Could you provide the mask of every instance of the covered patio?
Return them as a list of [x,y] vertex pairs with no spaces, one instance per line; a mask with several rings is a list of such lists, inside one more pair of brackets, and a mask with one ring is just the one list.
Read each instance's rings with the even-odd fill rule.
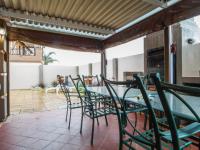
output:
[[[200,1],[196,0],[88,0],[29,0],[25,1],[21,0],[0,0],[0,45],[1,49],[0,58],[0,97],[1,101],[0,106],[0,150],[28,150],[34,149],[57,150],[114,150],[118,149],[123,150],[129,149],[133,150],[146,149],[190,149],[195,150],[200,149],[200,111],[198,110],[200,97],[199,91],[200,77],[186,77],[182,78],[182,70],[178,68],[182,65],[182,35],[178,27],[174,25],[179,22],[200,15]],[[10,46],[10,41],[21,41],[66,50],[70,50],[84,52],[99,53],[101,56],[100,69],[101,75],[93,76],[91,66],[89,63],[89,74],[81,74],[77,70],[77,76],[71,75],[67,76],[67,80],[61,73],[56,76],[61,98],[59,104],[53,103],[46,109],[38,112],[21,114],[16,116],[11,115],[11,103],[10,98],[15,96],[18,101],[23,100],[16,95],[10,93],[11,74],[9,70],[10,64],[9,60]],[[106,51],[110,48],[123,44],[141,37],[146,36],[144,49],[151,47],[151,53],[155,53],[159,50],[163,51],[163,55],[159,55],[158,59],[164,62],[156,66],[163,69],[153,71],[148,68],[153,62],[146,60],[150,57],[148,52],[144,52],[144,73],[136,72],[123,72],[124,77],[124,81],[118,81],[118,60],[113,60],[113,65],[112,69],[113,77],[112,81],[107,78],[109,72]],[[30,98],[34,97],[30,105],[36,104],[40,98],[29,93]],[[192,44],[197,41],[191,38],[187,38],[187,43]],[[175,101],[178,99],[186,106],[183,107]],[[158,45],[162,43],[161,47],[153,48],[153,43]],[[50,99],[56,99],[55,95],[50,95]],[[72,91],[76,91],[75,99]],[[26,94],[26,91],[22,91],[21,95]],[[155,32],[158,38],[153,37]],[[172,95],[166,95],[167,91]],[[36,107],[40,109],[40,104]],[[68,84],[70,79],[70,87]]]

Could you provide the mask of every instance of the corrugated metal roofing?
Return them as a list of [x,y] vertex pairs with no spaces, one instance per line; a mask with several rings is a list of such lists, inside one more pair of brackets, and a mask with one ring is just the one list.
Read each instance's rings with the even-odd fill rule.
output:
[[[103,29],[109,32],[105,32],[103,31],[97,30],[96,34],[97,32],[104,36],[108,35],[129,23],[134,20],[150,12],[159,6],[156,5],[145,0],[0,0],[1,7],[6,8],[10,11],[10,8],[12,11],[19,10],[23,12],[32,15],[39,15],[51,17],[56,18],[60,18],[64,20],[75,22],[79,24],[88,25],[88,32],[96,33],[92,30],[91,32],[90,28]],[[75,29],[83,31],[78,27],[74,26]]]

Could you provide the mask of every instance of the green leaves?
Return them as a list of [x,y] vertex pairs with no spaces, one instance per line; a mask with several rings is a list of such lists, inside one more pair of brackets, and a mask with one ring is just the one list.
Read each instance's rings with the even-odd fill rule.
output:
[[57,59],[52,58],[52,55],[56,55],[56,53],[54,52],[49,52],[48,54],[44,54],[43,57],[44,66],[45,65],[49,65],[47,64],[52,63],[58,61]]

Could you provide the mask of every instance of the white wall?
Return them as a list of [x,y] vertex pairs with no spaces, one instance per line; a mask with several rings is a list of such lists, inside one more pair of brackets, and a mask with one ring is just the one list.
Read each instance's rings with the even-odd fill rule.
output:
[[136,55],[120,58],[118,60],[118,80],[121,81],[123,80],[123,72],[144,72],[144,54],[138,54],[140,55]]
[[[30,88],[39,84],[39,68],[40,64],[20,63],[11,63],[10,66],[10,74],[11,72],[10,79],[10,88],[13,89],[26,89]],[[144,55],[142,54],[138,54],[140,55],[136,55],[127,57],[119,58],[118,61],[118,80],[123,80],[123,72],[129,71],[138,72],[144,72]],[[75,66],[69,67],[71,66],[66,66],[44,65],[43,68],[43,80],[45,85],[50,86],[51,86],[52,81],[56,80],[56,76],[59,74],[64,76],[73,75],[71,76],[75,76],[77,75],[76,68]],[[108,60],[107,63],[107,78],[111,80],[113,79],[113,65],[112,60]],[[89,73],[89,64],[85,65],[79,66],[79,74],[82,75],[88,75]],[[92,72],[93,75],[99,74],[101,73],[101,69],[100,62],[98,63],[93,63]]]
[[30,88],[39,84],[39,65],[41,64],[27,63],[10,63],[10,89],[26,89]]
[[107,79],[112,80],[113,78],[113,65],[112,60],[108,60],[107,63],[107,73],[106,71],[107,75]]
[[71,66],[63,66],[47,65],[43,65],[43,81],[46,86],[51,86],[52,81],[53,81],[57,79],[57,75],[67,76],[70,75],[73,77],[77,75],[76,71],[76,67],[75,66],[69,67]]
[[[10,63],[10,89],[29,89],[33,87],[34,86],[38,86],[40,82],[40,73],[40,69],[41,64],[27,63]],[[47,65],[43,65],[43,81],[46,86],[51,86],[52,81],[56,80],[57,75],[59,74],[65,76],[66,76],[70,75],[75,76],[77,75],[76,71],[76,67],[63,66]]]
[[101,63],[99,62],[97,63],[93,63],[92,66],[92,75],[100,75],[101,73]]
[[184,46],[183,45],[182,54],[182,76],[185,77],[200,77],[200,43],[197,44]]
[[82,75],[80,76],[85,75],[89,75],[89,65],[87,64],[88,65],[83,65],[79,66],[79,75]]
[[117,58],[130,56],[132,55],[136,55],[144,53],[144,37],[143,37],[136,39],[120,45],[106,49],[106,55],[107,59],[112,60],[110,59]]

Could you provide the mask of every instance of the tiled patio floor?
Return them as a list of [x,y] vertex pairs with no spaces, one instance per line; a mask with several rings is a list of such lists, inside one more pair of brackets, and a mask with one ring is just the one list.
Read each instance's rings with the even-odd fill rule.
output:
[[55,94],[55,92],[50,92],[52,93],[45,94],[44,90],[12,90],[10,91],[10,95],[11,103],[10,101],[11,107],[10,105],[11,113],[12,114],[17,114],[25,112],[34,112],[50,110],[61,109],[66,107],[65,99],[62,93],[61,93],[58,95]]
[[[65,121],[65,100],[61,93],[59,96],[54,93],[49,93],[46,95],[40,91],[20,90],[18,91],[11,91],[11,95],[12,99],[11,104],[11,110],[13,114],[19,114],[17,115],[11,115],[6,122],[0,124],[0,150],[31,150],[35,149],[52,150],[117,150],[119,141],[118,140],[118,127],[116,118],[112,115],[108,117],[109,122],[109,126],[106,127],[104,118],[100,119],[100,126],[95,125],[94,146],[90,146],[91,129],[91,125],[92,121],[86,117],[84,119],[83,131],[83,135],[80,135],[79,131],[80,125],[80,110],[73,110],[72,115],[72,121],[71,128],[72,129],[68,130],[68,125]],[[143,126],[143,118],[144,117],[140,116],[138,126],[142,128]],[[196,150],[198,148],[190,147],[186,150]],[[143,149],[136,145],[137,150]]]
[[[112,115],[108,117],[109,124],[108,128],[105,124],[104,118],[100,119],[100,126],[95,125],[94,146],[90,146],[91,124],[91,120],[87,118],[84,118],[83,133],[81,136],[79,132],[80,122],[80,112],[76,110],[73,111],[71,129],[68,131],[67,124],[65,121],[65,109],[61,110],[57,110],[40,112],[28,113],[23,113],[19,115],[14,115],[8,118],[6,122],[1,124],[0,129],[0,150],[31,150],[35,149],[40,150],[40,149],[45,150],[118,150],[118,127],[116,118]],[[139,127],[143,127],[143,117],[139,117]],[[137,150],[140,150],[139,146],[135,146]],[[194,148],[190,147],[189,149],[195,150]],[[126,148],[123,149],[126,150]]]
[[25,113],[18,115],[11,116],[6,122],[1,125],[0,132],[0,150],[30,150],[34,149],[57,150],[95,150],[93,149],[102,150],[116,150],[118,145],[118,141],[117,124],[116,119],[110,116],[109,119],[109,125],[110,126],[106,127],[104,119],[100,121],[100,125],[95,127],[94,145],[92,148],[90,145],[91,124],[91,120],[86,117],[84,121],[83,132],[82,137],[79,132],[80,122],[80,111],[74,111],[72,115],[72,123],[70,131],[67,129],[67,125],[65,121],[65,110],[53,110],[55,111],[50,111],[30,113]]

